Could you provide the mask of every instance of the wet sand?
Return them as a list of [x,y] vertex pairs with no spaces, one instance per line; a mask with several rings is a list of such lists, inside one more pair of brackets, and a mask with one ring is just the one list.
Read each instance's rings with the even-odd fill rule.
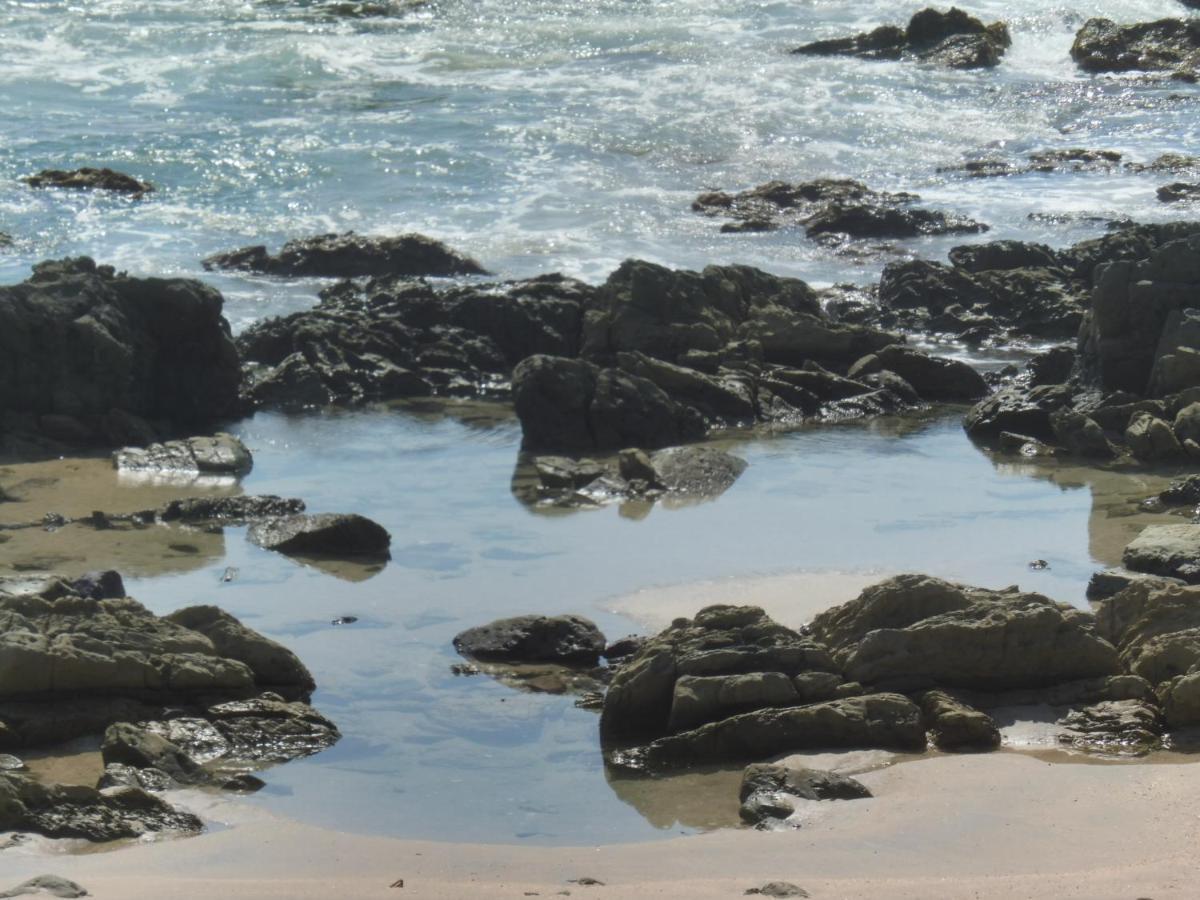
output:
[[[732,829],[655,843],[573,848],[438,843],[355,836],[268,818],[232,801],[219,801],[205,814],[229,822],[227,828],[195,838],[128,848],[114,853],[46,857],[35,846],[4,850],[2,869],[5,887],[48,870],[79,882],[100,900],[179,897],[273,898],[443,898],[553,896],[562,891],[593,898],[731,898],[773,879],[794,882],[816,898],[1086,898],[1090,900],[1195,897],[1195,847],[1200,835],[1200,783],[1189,766],[1148,764],[1133,766],[1057,765],[1017,753],[943,756],[861,774],[876,796],[872,800],[822,803],[802,829],[779,835]],[[604,881],[604,886],[581,886],[568,881],[584,877]]]

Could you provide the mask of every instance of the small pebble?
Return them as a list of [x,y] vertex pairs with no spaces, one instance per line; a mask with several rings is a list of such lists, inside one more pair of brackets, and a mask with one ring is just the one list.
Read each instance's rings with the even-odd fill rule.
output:
[[346,616],[341,616],[331,620],[331,625],[338,626],[352,624],[358,621],[358,617],[351,615]]
[[237,578],[239,571],[236,567],[227,567],[224,571],[220,579],[222,583],[227,583],[231,582]]
[[1032,570],[1044,570],[1049,568],[1049,563],[1043,559],[1036,559],[1028,563],[1028,568]]

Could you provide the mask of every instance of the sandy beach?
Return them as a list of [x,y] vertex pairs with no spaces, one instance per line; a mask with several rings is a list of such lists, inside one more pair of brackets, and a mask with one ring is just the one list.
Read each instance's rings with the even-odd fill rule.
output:
[[[565,848],[402,841],[333,832],[261,816],[229,800],[209,812],[230,819],[229,827],[194,838],[81,855],[46,855],[32,847],[6,851],[3,867],[5,886],[48,871],[73,879],[101,900],[176,897],[275,898],[426,898],[555,896],[561,892],[596,898],[730,898],[769,881],[790,881],[818,898],[1076,898],[1124,900],[1196,897],[1195,847],[1200,835],[1200,785],[1190,764],[1051,764],[1028,755],[1002,753],[931,758],[860,775],[877,797],[852,803],[827,803],[800,829],[786,834],[736,830],[630,845]],[[580,886],[571,879],[596,878],[604,885]]]

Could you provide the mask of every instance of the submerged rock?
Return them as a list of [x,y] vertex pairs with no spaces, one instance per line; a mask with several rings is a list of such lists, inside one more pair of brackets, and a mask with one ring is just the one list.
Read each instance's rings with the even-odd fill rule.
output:
[[1011,41],[1007,27],[1002,21],[986,25],[978,19],[953,6],[947,13],[928,8],[915,13],[904,30],[895,26],[885,26],[848,38],[817,41],[794,49],[791,53],[806,55],[847,55],[876,60],[894,60],[909,58],[957,69],[967,69],[997,66]]
[[530,615],[497,620],[489,624],[465,630],[454,638],[454,647],[461,655],[487,661],[528,662],[552,662],[595,666],[606,647],[605,637],[590,620],[575,615],[549,616]]
[[443,276],[488,274],[477,262],[452,250],[440,242],[419,234],[407,234],[394,237],[370,237],[347,232],[342,234],[327,234],[291,241],[285,244],[277,255],[270,255],[265,246],[257,245],[208,257],[203,262],[205,269],[234,269],[286,277],[313,276],[344,278],[392,276]]
[[379,524],[358,514],[299,514],[269,519],[255,523],[248,531],[247,538],[257,546],[289,554],[323,556],[355,556],[386,557],[390,555],[391,535]]
[[273,495],[248,495],[231,497],[207,497],[187,498],[169,501],[157,509],[157,518],[164,522],[238,524],[260,519],[281,517],[302,513],[306,507],[304,501],[296,498],[283,498]]
[[1156,191],[1158,201],[1168,203],[1200,201],[1200,183],[1174,182],[1160,187]]
[[84,167],[74,170],[43,170],[36,174],[21,179],[24,183],[36,188],[50,187],[72,189],[102,190],[132,195],[136,199],[154,191],[154,186],[123,173],[107,168]]

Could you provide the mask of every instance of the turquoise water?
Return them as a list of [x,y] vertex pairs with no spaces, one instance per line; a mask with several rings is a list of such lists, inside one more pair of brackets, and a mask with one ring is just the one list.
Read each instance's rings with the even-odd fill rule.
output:
[[[312,305],[320,284],[202,273],[198,260],[218,250],[331,230],[420,231],[448,241],[505,277],[559,270],[597,282],[630,255],[683,267],[738,261],[822,283],[874,279],[886,258],[840,258],[792,233],[727,236],[687,207],[700,190],[745,188],[772,178],[857,177],[880,189],[919,191],[930,204],[992,223],[991,237],[1022,237],[1060,245],[1099,233],[1099,225],[1031,223],[1029,213],[1079,213],[1156,220],[1188,214],[1156,203],[1153,189],[1171,177],[1113,172],[967,180],[937,170],[978,154],[1019,160],[1032,150],[1078,146],[1120,150],[1135,162],[1200,146],[1197,87],[1078,75],[1066,54],[1075,30],[1091,14],[1135,21],[1182,13],[1175,0],[971,4],[971,13],[1009,20],[1015,44],[995,72],[945,72],[907,64],[792,58],[784,51],[802,42],[907,19],[921,4],[683,0],[607,0],[583,5],[534,0],[437,0],[402,18],[353,21],[324,20],[302,4],[217,0],[183,5],[176,0],[0,1],[0,226],[16,243],[0,252],[0,282],[22,279],[38,259],[83,253],[139,274],[202,276],[223,290],[235,330],[258,318]],[[364,512],[393,532],[393,561],[381,571],[323,572],[250,547],[235,529],[174,576],[130,579],[131,592],[158,611],[212,601],[294,648],[317,675],[317,703],[347,735],[333,751],[268,772],[269,789],[250,801],[298,818],[356,831],[449,839],[587,843],[644,838],[723,823],[684,813],[676,795],[607,781],[597,748],[595,717],[562,697],[521,693],[485,678],[455,678],[450,640],[458,630],[503,615],[536,611],[590,614],[614,637],[635,627],[603,609],[613,597],[651,585],[792,571],[922,571],[994,586],[1017,582],[1079,604],[1087,577],[1132,535],[1129,497],[1151,492],[1148,481],[1062,467],[996,466],[967,442],[953,413],[923,421],[824,428],[737,443],[751,468],[719,501],[629,518],[616,508],[554,517],[523,508],[508,490],[520,439],[516,424],[373,410],[293,418],[262,414],[237,426],[257,456],[244,489],[304,497],[312,510]],[[43,168],[110,164],[159,186],[146,200],[29,189],[15,179]],[[906,250],[939,259],[960,238],[910,242]],[[341,614],[360,617],[353,626],[329,626]],[[1029,572],[1033,558],[1049,560],[1050,570]]]

